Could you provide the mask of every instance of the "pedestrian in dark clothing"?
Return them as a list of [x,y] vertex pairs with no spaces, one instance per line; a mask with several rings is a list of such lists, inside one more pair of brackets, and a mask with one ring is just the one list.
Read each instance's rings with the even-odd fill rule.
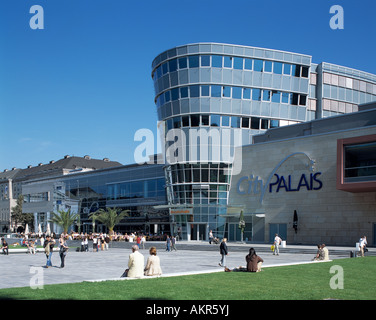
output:
[[8,248],[8,244],[4,238],[2,238],[2,250],[4,255],[8,255],[9,253]]
[[166,245],[166,251],[170,252],[171,240],[169,236],[167,234]]
[[220,266],[226,266],[226,256],[228,255],[228,251],[227,244],[226,245],[227,239],[225,238],[224,237],[220,245],[220,253],[222,257],[220,262],[219,265]]
[[65,257],[69,248],[63,236],[62,235],[59,241],[60,247],[59,256],[60,254],[61,264],[60,268],[64,268],[65,264],[64,265],[65,259]]

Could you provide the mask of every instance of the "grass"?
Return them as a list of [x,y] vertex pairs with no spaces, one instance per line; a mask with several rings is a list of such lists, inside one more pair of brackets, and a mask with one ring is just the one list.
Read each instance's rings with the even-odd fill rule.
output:
[[[73,284],[45,285],[43,289],[20,288],[0,289],[0,299],[14,299],[18,300],[27,299],[38,299],[101,300],[235,300],[311,300],[334,299],[357,300],[376,300],[376,257],[366,257],[353,259],[339,259],[331,262],[299,265],[265,268],[261,273],[247,273],[243,272],[219,273],[151,279],[143,279],[127,281],[111,281],[92,283],[85,282]],[[330,273],[330,268],[335,265],[343,268],[344,289],[330,289],[330,279],[338,273]]]

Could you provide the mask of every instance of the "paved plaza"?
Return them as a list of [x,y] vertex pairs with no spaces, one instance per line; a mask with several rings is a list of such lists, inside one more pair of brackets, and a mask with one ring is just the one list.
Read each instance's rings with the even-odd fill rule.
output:
[[[91,248],[89,252],[77,252],[72,248],[67,255],[64,268],[60,268],[60,258],[58,252],[54,253],[52,259],[53,268],[40,268],[46,265],[46,258],[43,252],[32,255],[24,253],[13,253],[6,256],[0,254],[0,288],[23,287],[30,286],[33,282],[36,274],[43,276],[43,284],[55,284],[120,279],[121,275],[127,266],[129,254],[131,253],[131,243],[124,243],[120,245],[114,245],[107,251],[93,252]],[[144,249],[139,249],[145,258],[145,264],[149,253],[148,249],[153,245],[157,247],[164,277],[202,273],[223,272],[223,268],[218,265],[220,258],[219,245],[210,245],[206,242],[199,243],[179,242],[177,245],[178,251],[166,252],[164,248],[164,243],[153,243],[149,242]],[[230,243],[226,266],[231,268],[245,265],[245,258],[250,247],[254,247],[259,255],[264,259],[263,267],[270,267],[289,264],[310,263],[316,251],[315,246],[289,246],[282,248],[280,256],[274,256],[270,250],[270,245],[234,244]],[[355,248],[328,248],[333,252],[329,258],[334,259],[349,257],[349,252]]]

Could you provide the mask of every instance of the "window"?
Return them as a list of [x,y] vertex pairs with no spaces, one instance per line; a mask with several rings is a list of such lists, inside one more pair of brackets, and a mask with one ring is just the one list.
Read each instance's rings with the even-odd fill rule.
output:
[[210,56],[208,55],[205,55],[201,56],[201,66],[210,66]]
[[190,117],[188,116],[182,116],[182,126],[185,127],[189,127],[190,125],[190,120],[189,122]]
[[221,86],[217,85],[212,85],[211,88],[211,97],[221,97]]
[[344,174],[345,182],[366,181],[376,181],[376,160],[375,156],[376,152],[376,142],[372,142],[368,143],[358,144],[344,146],[344,161],[345,165],[344,170]]
[[243,99],[250,99],[251,97],[251,89],[247,88],[244,88],[243,91]]
[[283,65],[283,74],[286,75],[290,75],[291,73],[291,65],[286,63],[284,64]]
[[282,92],[282,97],[281,102],[284,103],[289,103],[289,93],[285,92]]
[[232,116],[231,119],[231,127],[234,128],[240,128],[241,117],[240,119],[240,117]]
[[274,91],[273,89],[272,94],[272,102],[279,103],[280,103],[280,99],[281,93],[278,91]]
[[220,125],[220,115],[213,114],[212,116],[211,114],[210,121],[211,119],[210,124],[212,126],[219,127]]
[[251,120],[251,129],[254,129],[259,130],[260,128],[260,118],[254,117],[252,117]]
[[218,55],[213,55],[212,58],[212,67],[215,67],[222,68],[222,56]]
[[210,89],[209,85],[202,85],[201,88],[201,96],[209,96],[209,87]]
[[241,127],[244,128],[249,128],[249,118],[244,117],[243,116],[242,121]]
[[245,58],[244,61],[244,69],[248,70],[252,70],[252,66],[253,60],[251,59]]
[[263,94],[262,99],[264,101],[270,101],[271,93],[271,91],[269,90],[263,90]]
[[161,77],[162,75],[162,73],[161,66],[159,66],[156,71],[157,73],[157,79]]
[[242,70],[243,68],[243,58],[235,57],[234,60],[234,69],[237,69]]
[[169,63],[169,68],[170,72],[173,72],[177,70],[177,59],[172,59],[174,60],[170,60]]
[[270,122],[270,128],[274,128],[279,127],[279,120],[277,120],[271,119]]
[[183,58],[179,58],[178,63],[179,61],[179,69],[183,69],[187,68],[187,58],[185,57],[181,57]]
[[192,55],[194,56],[189,56],[189,68],[195,68],[199,67],[199,56],[197,55]]
[[228,116],[222,116],[222,126],[227,127],[231,126],[230,125],[230,117]]
[[305,95],[299,95],[299,105],[304,106],[306,105],[307,96]]
[[263,61],[258,59],[255,59],[254,62],[254,71],[257,71],[262,72],[263,70]]
[[299,96],[300,95],[296,93],[292,93],[291,95],[291,99],[290,104],[294,105],[298,105]]
[[282,74],[282,63],[278,62],[274,62],[274,65],[273,72],[277,74]]
[[274,64],[270,61],[265,61],[264,70],[266,72],[272,72],[272,64]]
[[229,86],[223,86],[223,97],[231,97],[231,87]]
[[175,88],[171,90],[171,94],[173,102],[175,100],[178,100],[179,96],[179,88]]
[[261,89],[252,89],[252,100],[255,101],[261,101]]
[[293,65],[293,71],[292,75],[294,75],[296,77],[300,77],[301,70],[301,66],[299,65]]
[[183,98],[187,98],[188,96],[188,87],[181,87],[180,90],[180,97]]
[[170,91],[166,91],[164,95],[165,97],[165,101],[168,102],[171,100],[171,95]]
[[166,63],[165,62],[162,66],[162,73],[163,75],[167,73],[168,71],[168,64]]
[[199,86],[197,85],[192,85],[194,86],[190,86],[190,97],[199,97]]
[[191,127],[198,127],[200,123],[200,116],[198,115],[192,115],[190,116],[191,118]]
[[173,128],[180,128],[181,126],[181,117],[177,117],[173,118]]
[[209,126],[209,115],[201,115],[201,125],[204,126]]
[[224,67],[228,68],[232,68],[232,57],[226,56],[224,56]]
[[265,130],[269,128],[269,120],[267,119],[261,119],[261,129],[264,129]]
[[309,72],[309,67],[303,66],[302,67],[302,71],[301,76],[305,78],[308,78]]
[[235,99],[241,99],[242,95],[242,88],[240,87],[233,87],[232,90],[232,97]]

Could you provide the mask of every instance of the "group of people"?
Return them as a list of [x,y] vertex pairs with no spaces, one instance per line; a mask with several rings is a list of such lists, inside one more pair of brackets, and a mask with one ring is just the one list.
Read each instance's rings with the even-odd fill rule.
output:
[[128,264],[128,268],[124,272],[121,277],[138,278],[144,276],[161,276],[162,272],[160,264],[160,260],[157,254],[157,250],[154,246],[149,249],[149,253],[150,255],[147,260],[146,267],[144,264],[144,256],[139,251],[139,247],[136,245],[132,245],[132,252],[129,256]]
[[227,268],[226,263],[226,256],[228,255],[227,238],[223,238],[220,247],[221,261],[220,259],[219,266],[220,266],[224,267],[226,272],[236,271],[257,272],[261,271],[261,267],[264,260],[256,254],[256,252],[254,248],[250,248],[249,253],[245,258],[247,265],[246,267],[242,267],[231,269]]
[[167,235],[166,242],[166,250],[167,252],[171,252],[173,250],[177,251],[176,246],[175,247],[176,243],[176,238],[173,236],[169,237],[171,236]]
[[[54,238],[49,235],[46,236],[43,246],[47,260],[46,263],[46,268],[52,267],[52,256],[56,242]],[[69,248],[67,244],[66,239],[63,234],[62,234],[60,238],[59,239],[59,248],[60,264],[60,268],[64,268],[65,264],[65,258]]]

